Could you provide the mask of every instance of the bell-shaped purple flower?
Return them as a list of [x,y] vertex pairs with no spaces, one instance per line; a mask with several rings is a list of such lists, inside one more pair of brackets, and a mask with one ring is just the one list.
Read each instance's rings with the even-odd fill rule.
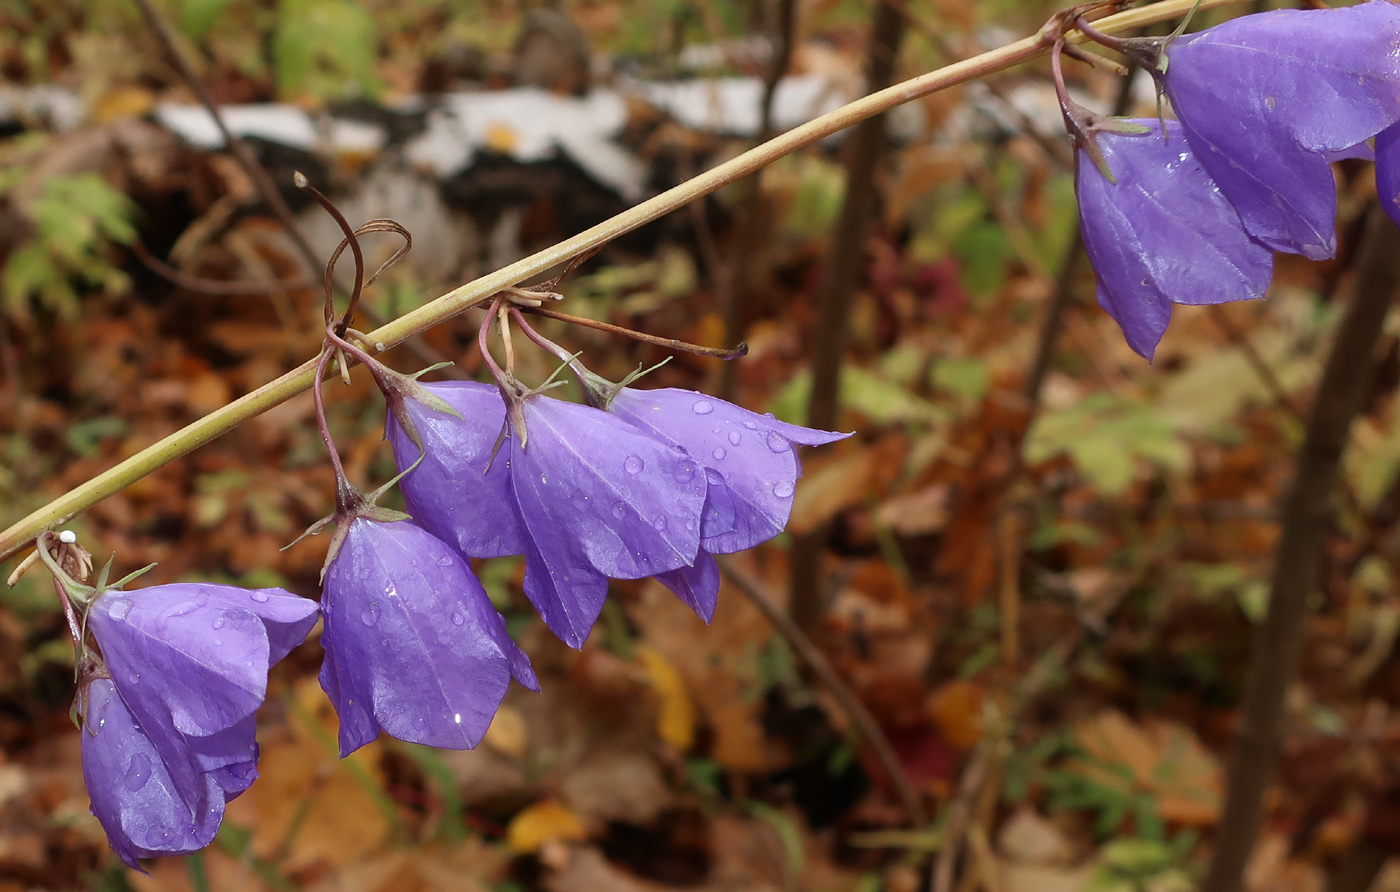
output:
[[227,790],[250,782],[257,753],[254,738],[254,714],[265,698],[268,669],[304,639],[318,618],[317,603],[280,589],[248,589],[204,583],[179,583],[131,591],[109,590],[96,597],[87,613],[87,626],[101,651],[116,690],[166,764],[166,770],[193,813],[203,809],[206,772],[223,770]]
[[1396,225],[1400,227],[1400,123],[1396,123],[1378,134],[1375,141],[1375,175],[1378,198],[1382,207]]
[[374,740],[381,729],[401,740],[444,748],[468,749],[480,742],[501,703],[512,677],[531,690],[540,690],[527,656],[509,638],[504,621],[461,556],[448,544],[412,522],[352,518],[325,573],[323,603],[325,657],[319,679],[340,717],[339,745],[342,757]]
[[150,736],[125,704],[111,678],[94,678],[85,683],[81,748],[83,773],[94,813],[106,833],[111,847],[126,864],[140,871],[138,858],[192,852],[212,842],[224,814],[225,792],[213,774],[198,774],[202,794],[198,810],[192,813],[189,801],[177,787],[166,756],[157,750]]
[[101,660],[89,654],[82,663],[83,768],[94,811],[119,856],[134,868],[138,857],[193,851],[209,843],[218,827],[226,801],[239,795],[256,777],[255,713],[265,697],[267,670],[304,639],[318,617],[317,604],[280,589],[249,590],[223,585],[191,583],[156,586],[133,591],[106,590],[94,597],[87,611],[87,628],[101,651]]
[[1271,248],[1316,259],[1331,257],[1335,251],[1335,186],[1327,155],[1358,145],[1400,119],[1400,8],[1380,0],[1349,7],[1318,10],[1281,10],[1246,16],[1168,42],[1164,66],[1157,62],[1158,77],[1199,160],[1237,210],[1247,231]]
[[707,621],[712,617],[718,588],[718,571],[709,555],[734,553],[768,541],[784,529],[791,510],[796,480],[802,474],[796,447],[822,445],[850,436],[792,425],[693,391],[672,388],[645,390],[622,387],[603,397],[613,414],[692,454],[703,465],[707,487],[701,522],[701,555],[694,565],[656,577]]
[[[523,553],[526,558],[524,590],[549,627],[569,645],[580,648],[601,611],[610,578],[642,578],[693,565],[697,559],[706,480],[696,460],[680,445],[665,442],[606,412],[533,394],[522,397],[519,407],[526,442],[514,426],[507,426],[505,404],[496,387],[470,382],[447,382],[422,385],[462,415],[456,419],[409,400],[405,406],[423,444],[423,462],[400,482],[411,514],[426,528],[453,543],[469,558]],[[420,452],[392,417],[388,432],[399,468],[408,468]],[[504,430],[504,442],[493,460],[492,449]]]
[[1100,128],[1093,135],[1114,180],[1102,174],[1084,147],[1078,153],[1076,184],[1085,249],[1098,278],[1097,301],[1119,324],[1130,347],[1150,360],[1170,320],[1172,303],[1200,305],[1263,297],[1272,271],[1272,251],[1246,231],[1236,211],[1198,159],[1176,122],[1167,121],[1165,136],[1156,119],[1127,122],[1147,129],[1144,133],[1126,133]]

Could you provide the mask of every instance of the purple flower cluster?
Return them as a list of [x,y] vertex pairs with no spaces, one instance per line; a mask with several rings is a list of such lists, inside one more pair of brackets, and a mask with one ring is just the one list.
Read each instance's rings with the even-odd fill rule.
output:
[[1370,157],[1367,141],[1374,137],[1377,183],[1386,211],[1400,221],[1400,8],[1382,0],[1351,7],[1319,10],[1283,10],[1245,16],[1189,36],[1120,41],[1085,32],[1132,56],[1154,74],[1177,118],[1173,123],[1088,121],[1080,110],[1066,107],[1066,116],[1080,146],[1077,182],[1085,246],[1099,279],[1097,300],[1118,322],[1132,348],[1150,360],[1170,318],[1172,304],[1209,304],[1262,297],[1268,286],[1274,250],[1319,259],[1335,254],[1336,197],[1330,162],[1346,157]]
[[407,472],[400,483],[409,511],[420,524],[468,558],[525,555],[524,591],[551,629],[569,645],[580,648],[603,607],[610,579],[656,577],[707,622],[713,614],[720,581],[712,554],[737,552],[773,538],[786,525],[800,468],[795,447],[828,443],[846,436],[791,425],[691,391],[618,389],[603,409],[568,403],[531,393],[513,394],[510,412],[499,388],[474,381],[422,385],[456,414],[411,399],[404,406],[421,443],[421,452],[400,421],[391,416],[388,434],[399,468]]
[[228,801],[244,791],[256,777],[255,712],[265,699],[268,670],[307,636],[319,614],[315,603],[280,589],[246,590],[229,586],[193,583],[162,585],[131,592],[114,589],[97,593],[86,613],[87,628],[102,655],[86,652],[80,662],[83,773],[95,813],[119,857],[135,868],[139,857],[193,851],[211,842]]

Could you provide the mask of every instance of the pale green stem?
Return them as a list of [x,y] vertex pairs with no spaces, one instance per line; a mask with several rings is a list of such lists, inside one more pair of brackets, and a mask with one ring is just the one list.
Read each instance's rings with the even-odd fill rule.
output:
[[[748,151],[571,238],[457,288],[366,335],[369,343],[381,352],[507,289],[640,227],[765,166],[783,156],[905,102],[1036,59],[1050,47],[1037,35],[921,75],[857,100],[780,135]],[[313,359],[164,438],[28,515],[0,534],[0,560],[7,558],[33,540],[41,530],[61,524],[161,467],[261,413],[311,388],[317,360]],[[1094,23],[1098,30],[1113,35],[1179,16],[1195,5],[1196,0],[1165,0],[1156,4],[1106,17]],[[1206,0],[1203,9],[1244,0]],[[1083,42],[1078,33],[1069,40]]]

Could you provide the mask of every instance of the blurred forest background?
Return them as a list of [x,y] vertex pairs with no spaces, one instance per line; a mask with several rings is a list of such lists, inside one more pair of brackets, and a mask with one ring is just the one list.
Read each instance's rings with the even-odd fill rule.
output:
[[[233,805],[213,847],[129,873],[109,851],[82,789],[66,626],[45,574],[31,573],[0,599],[0,889],[234,890],[781,890],[1057,892],[1192,889],[1213,843],[1252,636],[1267,606],[1280,494],[1292,471],[1306,411],[1349,288],[1373,188],[1366,163],[1340,165],[1339,258],[1322,264],[1282,255],[1267,302],[1179,309],[1152,366],[1133,354],[1101,309],[1077,240],[1071,156],[1044,63],[925,98],[864,129],[822,142],[611,244],[563,286],[565,311],[710,346],[748,341],[749,356],[731,363],[680,355],[645,384],[703,389],[784,419],[857,432],[808,455],[788,534],[736,559],[709,628],[653,581],[620,582],[583,652],[569,651],[543,628],[520,592],[520,560],[486,562],[482,579],[541,674],[542,695],[515,689],[477,751],[447,753],[384,739],[339,762],[313,640],[275,668],[259,729],[263,777]],[[366,295],[365,312],[382,321],[588,226],[891,78],[904,78],[1035,32],[1056,7],[1040,0],[563,0],[151,0],[168,42],[133,0],[4,0],[0,5],[0,507],[5,525],[168,433],[316,355],[321,337],[320,268],[340,234],[290,181],[302,169],[355,223],[388,215],[412,230],[415,249]],[[1400,889],[1400,751],[1396,524],[1400,521],[1400,322],[1392,315],[1349,447],[1296,683],[1287,693],[1285,754],[1247,875],[1249,890]],[[330,472],[305,393],[106,500],[70,526],[101,561],[115,551],[118,575],[158,560],[143,584],[202,578],[316,594],[324,538],[279,550],[333,504]],[[380,398],[360,371],[349,388],[327,384],[332,423],[353,480],[374,487],[393,475]],[[482,375],[471,312],[387,354],[405,372],[448,358],[467,376]],[[610,378],[666,357],[661,348],[548,322],[543,329]],[[1151,83],[1072,64],[1072,86],[1091,107],[1155,114]],[[257,165],[243,166],[198,104],[205,90]],[[555,361],[522,347],[523,379],[543,381]],[[372,263],[398,246],[367,238]]]

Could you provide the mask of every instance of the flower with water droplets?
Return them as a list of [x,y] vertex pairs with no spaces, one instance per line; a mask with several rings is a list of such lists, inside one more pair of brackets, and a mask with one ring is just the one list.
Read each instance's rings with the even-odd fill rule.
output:
[[265,699],[268,669],[304,639],[319,615],[316,603],[280,589],[248,589],[204,583],[180,583],[127,591],[118,588],[91,590],[66,580],[76,600],[87,602],[86,627],[100,654],[85,650],[80,658],[79,710],[83,723],[82,759],[93,810],[118,855],[135,868],[139,857],[193,851],[208,843],[219,825],[226,801],[240,794],[256,776],[255,712]]
[[340,719],[339,744],[342,757],[375,739],[381,729],[400,740],[443,748],[466,749],[476,746],[485,734],[513,678],[532,691],[540,687],[527,657],[508,636],[504,620],[464,560],[445,542],[414,523],[353,516],[343,521],[346,531],[325,573],[323,603],[325,656],[320,675],[321,684],[335,706]]
[[1176,122],[1167,121],[1165,134],[1157,120],[1126,121],[1141,133],[1095,130],[1091,136],[1112,178],[1099,169],[1082,139],[1077,155],[1076,184],[1085,248],[1098,279],[1097,301],[1119,324],[1130,347],[1150,360],[1170,321],[1172,303],[1201,305],[1264,297],[1272,272],[1272,251],[1247,233],[1238,214],[1200,163]]
[[1319,259],[1335,254],[1335,184],[1329,161],[1334,154],[1358,145],[1400,119],[1400,8],[1382,0],[1344,8],[1272,11],[1241,17],[1187,36],[1120,41],[1121,46],[1156,76],[1201,164],[1239,213],[1246,231],[1273,249]]
[[[604,411],[523,391],[513,394],[510,413],[498,387],[474,382],[441,382],[422,386],[457,412],[457,418],[410,399],[403,404],[422,441],[422,462],[400,482],[409,510],[417,521],[470,557],[525,554],[524,590],[549,627],[570,646],[581,647],[603,607],[610,578],[636,579],[691,566],[699,554],[701,513],[706,491],[705,474],[689,452]],[[395,418],[391,417],[388,434],[400,469],[407,469],[421,454]],[[498,455],[492,449],[503,436]]]
[[712,554],[726,554],[744,550],[770,540],[784,529],[791,511],[796,479],[802,474],[796,446],[818,446],[851,436],[793,425],[693,391],[671,388],[644,390],[614,385],[588,374],[591,399],[615,415],[694,456],[702,464],[707,484],[700,529],[700,553],[693,565],[656,576],[708,623],[713,614],[719,581]]

